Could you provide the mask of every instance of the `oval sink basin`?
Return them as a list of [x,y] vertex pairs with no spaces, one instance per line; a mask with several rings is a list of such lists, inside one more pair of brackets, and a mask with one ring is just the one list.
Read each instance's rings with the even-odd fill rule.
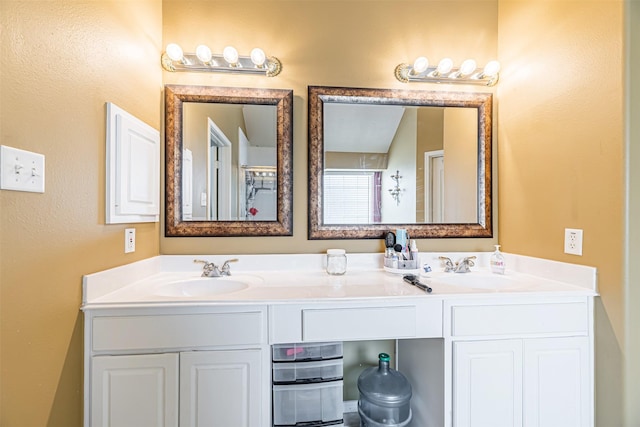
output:
[[443,273],[445,274],[430,277],[432,283],[482,289],[502,289],[518,285],[518,282],[507,276],[495,274],[472,272],[468,273]]
[[249,287],[249,283],[241,279],[237,279],[226,277],[211,278],[209,277],[201,277],[182,281],[176,281],[162,285],[156,289],[155,295],[175,297],[200,297],[213,296],[235,292],[245,289]]

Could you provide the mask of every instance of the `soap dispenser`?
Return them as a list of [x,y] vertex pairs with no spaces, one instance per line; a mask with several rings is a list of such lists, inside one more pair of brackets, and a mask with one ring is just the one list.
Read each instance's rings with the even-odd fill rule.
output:
[[495,274],[504,274],[505,270],[505,262],[503,254],[500,251],[500,245],[495,245],[495,251],[491,256],[490,261],[491,271]]

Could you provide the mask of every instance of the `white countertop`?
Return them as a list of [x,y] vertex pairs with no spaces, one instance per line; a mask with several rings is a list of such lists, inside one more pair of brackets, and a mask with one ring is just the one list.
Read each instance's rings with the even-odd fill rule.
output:
[[[382,270],[382,254],[348,254],[348,270],[344,276],[330,276],[324,270],[325,254],[279,255],[235,255],[159,256],[108,270],[87,275],[83,279],[83,310],[114,307],[231,304],[279,304],[297,301],[365,300],[369,299],[432,298],[523,295],[588,296],[597,295],[596,268],[515,255],[505,254],[507,269],[505,275],[492,275],[488,270],[489,253],[420,253],[421,264],[428,263],[434,271],[420,276],[421,282],[431,286],[434,291],[427,293],[403,281],[402,276]],[[162,291],[178,283],[200,278],[203,265],[193,263],[193,259],[203,259],[214,262],[218,265],[231,258],[238,258],[238,262],[231,264],[232,276],[213,280],[241,281],[249,285],[246,289],[212,296],[171,296]],[[476,264],[471,273],[443,273],[437,258],[441,255],[447,256],[456,261],[465,256],[477,255]],[[462,282],[472,285],[450,284],[446,281]]]

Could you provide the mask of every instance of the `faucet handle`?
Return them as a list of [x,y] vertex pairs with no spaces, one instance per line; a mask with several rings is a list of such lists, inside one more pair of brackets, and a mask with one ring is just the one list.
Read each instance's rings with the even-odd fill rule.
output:
[[467,273],[471,271],[470,268],[474,266],[475,264],[473,260],[476,259],[476,256],[468,256],[470,257],[466,257],[462,258],[458,263],[457,261],[454,271],[457,273]]
[[464,257],[461,261],[461,263],[465,263],[469,265],[469,266],[473,266],[476,264],[472,261],[476,259],[476,256],[470,256],[468,257]]
[[236,262],[239,260],[236,258],[234,259],[230,259],[225,261],[222,266],[221,269],[221,274],[229,276],[230,274],[231,276],[229,263]]
[[453,264],[450,258],[448,257],[443,256],[439,256],[438,259],[444,262],[445,265],[451,264],[451,265]]
[[215,264],[213,262],[205,261],[207,260],[194,259],[194,261],[192,262],[197,263],[204,264],[204,267],[202,268],[210,268],[215,267]]
[[439,256],[438,259],[441,260],[444,266],[445,272],[449,272],[453,271],[454,267],[454,265],[452,261],[449,257],[441,256]]
[[204,260],[194,259],[194,263],[199,263],[204,264],[202,276],[205,277],[210,277],[218,275],[216,274],[217,266],[212,262],[211,262]]

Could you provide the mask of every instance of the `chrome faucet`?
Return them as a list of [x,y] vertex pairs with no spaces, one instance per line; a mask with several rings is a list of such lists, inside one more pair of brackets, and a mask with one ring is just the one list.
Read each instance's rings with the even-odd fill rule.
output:
[[216,277],[229,276],[231,275],[229,263],[238,261],[238,259],[232,259],[226,260],[220,269],[213,262],[209,262],[204,260],[200,260],[196,259],[193,263],[200,263],[204,264],[203,268],[202,277]]
[[476,256],[465,257],[459,261],[454,264],[450,258],[444,256],[440,256],[439,258],[444,266],[444,272],[467,273],[471,271],[470,268],[475,265],[473,260],[476,259]]
[[442,262],[444,266],[444,272],[451,272],[455,271],[455,267],[451,259],[447,257],[443,256],[438,257]]
[[471,256],[469,257],[464,257],[463,259],[456,263],[455,269],[454,272],[459,273],[466,273],[471,272],[470,267],[474,266],[475,264],[473,260],[476,259],[476,256]]

